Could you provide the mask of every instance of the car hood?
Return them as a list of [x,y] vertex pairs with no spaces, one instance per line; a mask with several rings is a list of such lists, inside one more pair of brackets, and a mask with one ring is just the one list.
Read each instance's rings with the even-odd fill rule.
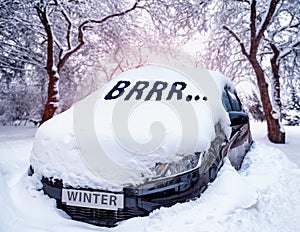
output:
[[[230,82],[219,73],[202,70],[181,70],[159,66],[149,66],[122,73],[97,91],[75,104],[68,110],[58,115],[41,125],[37,131],[32,151],[31,162],[37,175],[62,179],[66,185],[114,190],[127,185],[137,185],[157,176],[159,172],[157,168],[172,163],[185,165],[186,160],[208,149],[210,143],[215,137],[214,125],[220,122],[226,132],[230,123],[227,114],[222,106],[220,94],[223,85]],[[172,86],[184,82],[186,86],[181,97],[176,93],[168,100]],[[130,91],[136,86],[138,82],[144,82],[135,88],[145,87],[148,81],[148,87],[141,92],[140,100],[137,92],[130,95]],[[167,83],[159,99],[159,91],[152,94],[152,98],[146,100],[152,89],[156,90],[163,86],[162,82]],[[201,80],[198,84],[189,76],[196,75]],[[125,93],[115,98],[123,89]],[[131,83],[124,89],[126,81]],[[192,100],[187,99],[190,95]],[[106,98],[111,95],[111,99]]]

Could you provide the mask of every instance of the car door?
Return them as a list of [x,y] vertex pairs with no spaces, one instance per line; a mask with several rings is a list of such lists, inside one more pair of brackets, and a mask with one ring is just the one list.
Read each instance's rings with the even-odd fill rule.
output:
[[223,104],[230,117],[231,123],[232,132],[227,144],[226,148],[226,152],[229,159],[231,163],[236,169],[240,168],[243,160],[250,147],[252,140],[250,129],[249,120],[248,116],[243,109],[242,105],[235,91],[231,91],[229,88],[225,88],[222,94],[222,98]]

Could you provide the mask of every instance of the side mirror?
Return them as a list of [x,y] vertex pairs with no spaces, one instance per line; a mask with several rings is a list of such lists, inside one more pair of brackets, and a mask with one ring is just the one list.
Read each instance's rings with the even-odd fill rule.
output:
[[231,125],[229,126],[237,126],[244,125],[248,123],[249,123],[249,119],[248,115],[244,112],[235,111],[231,111],[230,110],[229,115],[231,121]]

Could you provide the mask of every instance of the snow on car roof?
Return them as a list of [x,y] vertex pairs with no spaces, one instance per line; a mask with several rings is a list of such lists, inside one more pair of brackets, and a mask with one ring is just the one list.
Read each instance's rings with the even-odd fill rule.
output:
[[126,184],[139,184],[152,175],[151,169],[157,163],[164,163],[176,160],[180,160],[183,156],[206,150],[215,136],[214,125],[219,122],[226,134],[230,135],[229,118],[222,105],[221,94],[225,85],[234,88],[229,79],[217,72],[197,69],[189,69],[160,66],[148,66],[127,71],[122,73],[93,94],[78,102],[68,110],[56,116],[42,125],[37,131],[32,152],[31,161],[37,175],[62,179],[67,185],[115,190]]

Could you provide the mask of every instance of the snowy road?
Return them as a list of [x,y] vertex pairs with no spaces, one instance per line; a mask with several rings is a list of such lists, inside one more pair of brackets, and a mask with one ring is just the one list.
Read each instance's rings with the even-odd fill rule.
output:
[[203,195],[197,200],[154,211],[150,216],[130,219],[111,229],[101,228],[70,220],[62,211],[56,209],[54,201],[35,189],[39,183],[35,179],[26,176],[26,170],[29,164],[29,159],[35,128],[27,128],[0,127],[0,231],[56,231],[148,231],[273,231],[300,231],[300,147],[297,143],[300,138],[299,127],[287,127],[287,145],[277,145],[269,144],[265,137],[265,130],[262,124],[253,124],[254,137],[256,142],[244,161],[242,169],[238,172],[226,161],[217,178],[209,187]]

